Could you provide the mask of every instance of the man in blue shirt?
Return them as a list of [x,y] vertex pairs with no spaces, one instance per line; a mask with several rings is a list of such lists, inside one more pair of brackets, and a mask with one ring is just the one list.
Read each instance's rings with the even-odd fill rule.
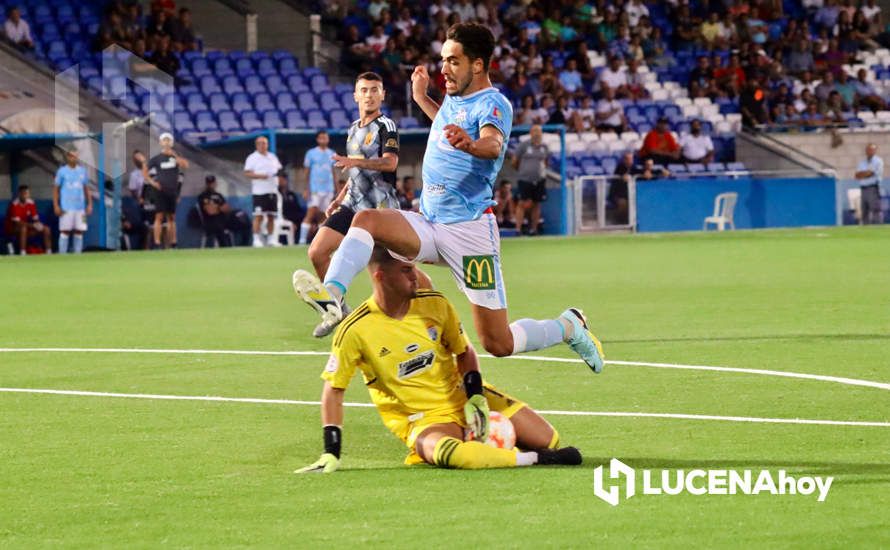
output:
[[334,158],[335,152],[329,148],[329,135],[324,131],[319,131],[316,136],[317,146],[306,152],[303,163],[307,182],[307,187],[304,193],[304,198],[307,202],[307,213],[300,227],[300,233],[299,244],[306,244],[310,233],[314,233],[319,223],[324,220],[325,214],[334,197]]
[[[395,257],[418,263],[434,263],[448,266],[459,286],[471,302],[475,327],[483,347],[492,355],[505,356],[545,348],[565,341],[597,373],[604,367],[601,345],[590,332],[580,310],[571,307],[555,319],[540,321],[525,318],[509,324],[501,263],[498,227],[492,208],[493,188],[507,149],[506,143],[511,131],[513,114],[510,102],[492,86],[489,76],[489,64],[494,48],[494,39],[488,27],[471,23],[460,23],[449,28],[442,52],[446,96],[441,106],[426,94],[430,79],[425,66],[416,66],[412,79],[412,96],[427,116],[433,119],[422,167],[423,187],[420,203],[421,213],[390,209],[369,209],[357,213],[347,234],[333,257],[323,284],[308,272],[294,273],[294,287],[300,297],[318,311],[324,321],[336,323],[343,318],[343,298],[354,277],[368,265],[375,242],[386,247]],[[349,330],[348,321],[340,330]]]
[[59,217],[60,236],[59,241],[59,253],[64,254],[68,253],[70,235],[74,234],[73,243],[74,253],[81,253],[83,249],[83,234],[87,229],[86,217],[92,214],[92,199],[87,186],[88,180],[86,169],[78,163],[78,153],[74,148],[66,152],[66,164],[59,168],[55,177],[53,191],[53,205],[55,214]]

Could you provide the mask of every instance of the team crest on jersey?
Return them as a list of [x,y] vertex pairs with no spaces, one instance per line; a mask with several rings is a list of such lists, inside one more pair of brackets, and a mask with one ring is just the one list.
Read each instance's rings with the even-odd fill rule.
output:
[[467,117],[467,113],[465,109],[461,108],[455,115],[454,118],[454,122],[458,124],[460,124],[466,122]]
[[432,326],[427,328],[428,334],[430,338],[432,341],[436,341],[438,337],[438,332],[436,327]]
[[329,373],[334,373],[338,371],[339,363],[337,357],[333,354],[331,354],[324,370]]
[[499,120],[503,118],[502,113],[496,106],[493,108],[492,115],[495,117],[499,119]]
[[372,133],[368,132],[365,138],[364,142],[365,146],[369,146],[371,145],[373,141],[375,136]]
[[396,139],[392,138],[391,138],[386,141],[385,146],[385,147],[390,148],[394,148],[398,146],[398,143]]

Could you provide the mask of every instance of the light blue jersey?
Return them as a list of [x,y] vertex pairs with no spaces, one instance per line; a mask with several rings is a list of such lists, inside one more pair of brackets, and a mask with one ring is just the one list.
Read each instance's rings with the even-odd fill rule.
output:
[[334,190],[334,185],[332,169],[334,151],[329,148],[323,150],[318,147],[314,147],[307,152],[304,159],[304,167],[309,168],[309,178],[310,192],[314,194],[319,193],[333,194]]
[[[446,96],[432,124],[422,166],[423,185],[420,204],[421,213],[431,222],[450,224],[478,219],[488,208],[496,204],[492,199],[495,182],[503,163],[512,126],[513,112],[510,102],[496,88],[488,87],[465,97]],[[481,128],[491,124],[504,135],[503,145],[499,156],[492,160],[481,159],[451,147],[444,134],[443,127],[453,123],[463,128],[473,140],[479,139]]]
[[64,211],[68,212],[73,211],[82,211],[86,209],[85,188],[88,182],[86,169],[81,164],[72,169],[66,164],[58,169],[55,178],[55,185],[60,188],[60,208]]

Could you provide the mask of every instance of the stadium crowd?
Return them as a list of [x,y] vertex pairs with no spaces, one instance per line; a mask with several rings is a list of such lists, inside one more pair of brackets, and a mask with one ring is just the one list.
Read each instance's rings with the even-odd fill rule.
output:
[[[343,62],[356,71],[375,70],[386,76],[388,89],[401,100],[409,69],[418,64],[427,65],[441,93],[445,87],[437,63],[447,27],[459,21],[477,21],[487,25],[499,39],[492,64],[493,82],[515,102],[515,124],[565,123],[575,131],[618,131],[626,129],[620,99],[646,99],[647,92],[638,69],[644,63],[651,69],[688,69],[686,83],[690,98],[706,97],[736,103],[746,126],[765,124],[809,126],[843,122],[851,110],[883,110],[887,103],[863,71],[847,75],[842,65],[855,61],[861,52],[889,42],[883,27],[881,9],[874,0],[864,0],[857,6],[854,0],[804,0],[801,4],[776,0],[719,0],[651,2],[640,0],[561,0],[509,3],[438,0],[416,3],[403,0],[377,0],[355,3],[338,0],[319,6],[342,30]],[[608,65],[600,70],[591,65],[590,51],[608,56]],[[592,93],[597,101],[586,99]]]

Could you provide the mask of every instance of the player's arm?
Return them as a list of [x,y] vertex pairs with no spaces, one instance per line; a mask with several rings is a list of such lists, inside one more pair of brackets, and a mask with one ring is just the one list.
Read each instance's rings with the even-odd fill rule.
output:
[[454,148],[465,152],[477,158],[488,160],[498,159],[503,145],[504,137],[500,130],[492,125],[486,125],[481,128],[479,139],[474,141],[464,129],[454,124],[449,124],[444,127],[445,137]]
[[85,197],[86,209],[86,215],[88,216],[92,214],[93,204],[92,196],[89,187],[87,183],[84,183],[83,189]]
[[431,98],[427,92],[430,80],[430,77],[425,66],[416,66],[411,77],[412,87],[412,98],[426,115],[432,120],[438,112],[440,105]]
[[60,207],[60,190],[59,184],[57,179],[53,187],[53,208],[54,212],[57,217],[62,215],[62,211]]
[[334,200],[332,200],[325,212],[325,216],[329,217],[339,208],[348,190],[351,183],[351,179],[348,179],[346,185],[343,186]]
[[186,158],[182,157],[181,157],[173,151],[172,150],[172,154],[176,160],[177,164],[180,169],[188,169],[189,167],[189,162]]
[[316,462],[306,467],[299,469],[294,473],[331,473],[339,469],[339,461],[342,440],[343,404],[345,389],[333,387],[330,381],[326,381],[323,389],[321,403],[321,413],[323,428],[324,452]]
[[160,185],[150,174],[149,168],[145,162],[142,169],[144,181],[148,183],[153,187],[157,189],[161,189]]
[[464,407],[465,418],[469,427],[474,433],[477,440],[483,441],[487,439],[489,428],[489,405],[483,394],[482,377],[478,367],[478,357],[472,345],[467,345],[465,351],[456,357],[457,367],[462,376],[465,390],[468,399]]
[[334,159],[337,167],[344,169],[355,167],[362,169],[384,172],[395,172],[398,166],[398,162],[399,158],[397,154],[389,152],[385,152],[382,157],[369,159],[344,157],[340,155],[334,155]]

